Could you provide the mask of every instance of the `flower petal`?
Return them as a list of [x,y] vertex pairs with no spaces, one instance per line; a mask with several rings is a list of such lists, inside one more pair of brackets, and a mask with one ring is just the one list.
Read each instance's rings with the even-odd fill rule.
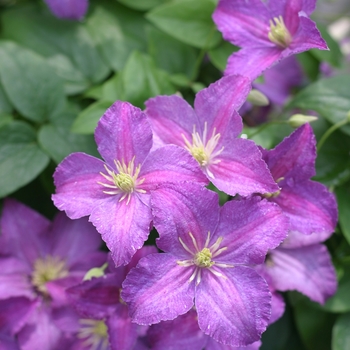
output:
[[221,154],[216,157],[219,162],[215,164],[211,164],[208,168],[214,177],[210,178],[213,184],[219,189],[233,196],[238,193],[243,196],[247,196],[256,193],[276,192],[279,188],[273,179],[265,163],[261,157],[261,153],[255,143],[250,140],[240,139],[235,139],[225,144],[225,148]]
[[101,160],[83,153],[73,153],[64,159],[58,166],[54,174],[54,181],[56,188],[56,193],[52,197],[54,203],[59,210],[64,210],[70,219],[77,219],[91,214],[93,208],[110,196],[102,192],[104,189],[98,182],[105,181],[100,172],[105,172],[104,164]]
[[150,231],[152,218],[150,206],[150,196],[147,194],[141,194],[133,193],[130,197],[129,203],[127,203],[127,198],[119,202],[113,195],[98,206],[95,207],[89,219],[101,234],[103,239],[106,243],[111,252],[112,258],[117,266],[128,263],[137,250],[141,248],[148,236]]
[[293,249],[287,249],[279,248],[270,252],[266,266],[266,270],[272,279],[272,283],[276,289],[281,291],[296,290],[306,295],[312,300],[323,304],[327,298],[334,294],[336,290],[337,281],[333,265],[332,265],[330,256],[325,246],[320,244]]
[[262,333],[266,329],[271,312],[271,296],[267,285],[263,278],[258,275],[253,269],[245,267],[238,266],[234,268],[219,269],[225,277],[220,277],[216,276],[207,270],[202,271],[202,282],[196,287],[195,302],[198,315],[198,321],[200,327],[204,333],[209,335],[219,342],[233,346],[245,346],[259,340]]
[[151,254],[141,259],[136,267],[131,270],[123,284],[122,295],[122,299],[129,305],[129,312],[133,321],[142,325],[147,325],[166,320],[172,320],[178,316],[185,313],[191,309],[193,305],[194,291],[194,283],[189,283],[189,279],[193,272],[193,268],[189,267],[180,266],[176,263],[177,258],[170,254],[166,253],[159,253],[157,254]]
[[127,165],[135,156],[135,165],[142,164],[149,152],[152,146],[152,134],[150,126],[146,116],[139,108],[135,107],[128,102],[116,101],[105,113],[101,118],[97,126],[95,133],[95,139],[98,146],[98,150],[101,155],[110,166],[113,166],[115,160],[124,161]]
[[47,4],[51,11],[57,18],[73,20],[79,20],[83,18],[87,11],[88,7],[88,0],[44,0]]
[[222,236],[223,240],[221,246],[228,248],[216,258],[216,262],[239,264],[259,264],[263,263],[268,250],[276,248],[287,235],[288,227],[288,222],[278,206],[263,200],[254,197],[244,200],[227,202],[221,209],[220,216],[219,225],[216,231],[216,235]]

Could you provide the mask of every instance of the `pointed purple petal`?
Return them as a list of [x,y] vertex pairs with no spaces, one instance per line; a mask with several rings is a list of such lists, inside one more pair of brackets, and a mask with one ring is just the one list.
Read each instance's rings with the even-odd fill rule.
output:
[[88,0],[44,0],[47,4],[53,14],[58,18],[62,19],[75,20],[79,20],[83,18],[87,11],[88,7]]
[[208,339],[207,346],[206,344],[205,350],[258,350],[262,344],[260,340],[251,344],[247,346],[238,347],[234,347],[229,345],[224,345],[226,344],[219,343],[212,338],[211,337],[207,337]]
[[188,151],[177,146],[173,145],[167,145],[157,149],[150,153],[142,167],[139,175],[139,179],[145,179],[143,183],[138,187],[146,191],[153,190],[160,185],[166,183],[177,183],[185,181],[195,182],[205,184],[209,183],[206,177],[203,173],[196,160],[190,155]]
[[5,199],[0,221],[1,232],[0,241],[0,250],[1,254],[10,254],[17,257],[24,262],[30,265],[34,262],[39,255],[41,248],[41,244],[40,237],[44,235],[50,226],[50,222],[40,214],[28,207],[12,199]]
[[182,98],[176,95],[171,96],[158,96],[150,99],[145,102],[146,108],[145,112],[150,121],[153,132],[155,133],[164,144],[174,144],[183,147],[184,141],[182,134],[190,141],[192,138],[193,127],[196,126],[197,131],[199,127],[198,119],[192,107]]
[[315,175],[316,143],[312,128],[309,124],[304,124],[304,125],[295,130],[291,135],[286,138],[272,150],[268,151],[263,151],[263,158],[267,164],[275,181],[280,180],[282,185],[283,178],[287,181],[292,181],[288,179],[296,181],[306,180]]
[[235,264],[259,264],[263,263],[268,250],[276,248],[287,235],[288,226],[288,222],[280,209],[277,205],[273,205],[265,200],[260,200],[256,197],[245,200],[227,202],[221,209],[219,225],[216,232],[216,236],[223,236],[221,247],[229,247],[215,259],[219,262]]
[[271,296],[266,283],[253,269],[238,266],[234,268],[219,269],[225,277],[218,277],[207,270],[202,271],[202,280],[196,289],[195,299],[195,303],[198,314],[198,319],[199,325],[203,332],[209,335],[219,342],[237,347],[247,345],[259,340],[262,333],[266,329],[271,311]]
[[216,134],[229,129],[231,137],[235,137],[239,135],[242,129],[242,119],[235,111],[239,109],[245,101],[251,89],[251,84],[249,78],[237,75],[235,76],[228,76],[224,77],[212,84],[207,88],[202,90],[196,95],[194,105],[195,111],[200,120],[202,130],[204,126],[204,122],[207,122],[208,131],[208,135],[212,134],[214,127],[216,130]]
[[261,153],[252,140],[236,139],[225,144],[225,148],[221,154],[216,157],[219,162],[208,167],[209,171],[215,176],[210,178],[213,184],[219,189],[233,196],[238,193],[243,196],[247,196],[256,193],[276,192],[279,188],[273,179],[265,163],[261,157]]
[[271,315],[270,321],[269,319],[269,324],[271,324],[275,322],[280,318],[283,316],[285,309],[285,303],[283,298],[279,293],[275,292],[271,292],[272,296],[271,303],[272,310]]
[[158,253],[149,255],[141,259],[136,267],[131,270],[123,284],[122,294],[122,299],[128,304],[131,317],[133,321],[139,324],[146,325],[157,323],[164,320],[171,320],[180,315],[185,313],[190,310],[193,305],[194,291],[194,283],[189,283],[189,279],[193,272],[193,268],[181,266],[177,264],[177,258],[170,254],[166,253]]
[[73,153],[64,159],[58,166],[54,174],[54,180],[56,188],[56,193],[52,197],[54,203],[58,209],[65,211],[70,218],[75,219],[89,215],[95,206],[109,198],[111,196],[103,193],[104,187],[97,183],[105,180],[100,172],[105,173],[104,163],[100,160],[96,158],[83,153]]
[[126,305],[119,304],[116,310],[106,321],[108,329],[109,343],[112,350],[125,350],[134,349],[134,345],[136,342],[138,335],[137,331],[139,326],[134,323],[132,323],[128,313],[128,309]]
[[285,249],[279,248],[270,252],[270,256],[266,266],[266,270],[270,276],[276,289],[281,291],[296,290],[306,295],[312,300],[323,304],[327,298],[334,294],[336,290],[337,282],[335,273],[330,256],[325,245],[317,244],[311,246],[293,249]]
[[128,263],[137,250],[141,248],[148,236],[150,231],[152,217],[150,207],[150,196],[146,194],[139,194],[135,193],[131,196],[128,204],[126,198],[120,202],[113,196],[98,205],[100,206],[95,207],[90,217],[90,220],[101,234],[103,239],[106,243],[111,252],[113,260],[117,266]]
[[113,166],[115,160],[124,161],[127,165],[135,156],[135,165],[142,164],[149,152],[152,146],[152,134],[150,126],[145,114],[139,108],[132,106],[129,102],[116,101],[105,113],[101,118],[95,132],[95,137],[99,152],[109,166]]
[[288,235],[281,245],[281,248],[284,248],[289,249],[302,247],[312,245],[314,244],[323,242],[330,237],[330,233],[327,231],[321,232],[317,232],[310,234],[307,235],[297,231],[290,231],[289,230]]
[[151,326],[147,334],[147,339],[152,349],[153,350],[175,349],[188,350],[199,350],[204,348],[207,341],[207,336],[199,329],[197,317],[197,313],[192,308],[188,313],[179,316],[175,319],[171,321],[164,321],[158,324]]
[[282,59],[282,50],[277,47],[258,47],[256,48],[245,48],[233,54],[229,57],[227,65],[225,71],[225,75],[238,74],[244,75],[252,80],[256,79],[259,76],[267,69],[276,64]]
[[220,0],[220,1],[213,15],[213,19],[218,28],[222,33],[225,40],[229,41],[239,46],[246,47],[253,47],[270,45],[271,46],[275,45],[268,40],[268,35],[270,14],[263,2],[259,0],[237,0],[233,1],[227,0]]
[[217,194],[198,185],[188,183],[184,183],[179,186],[164,186],[160,188],[152,193],[152,208],[154,219],[154,224],[160,236],[157,242],[158,247],[163,250],[171,252],[185,257],[188,254],[180,243],[179,236],[188,247],[193,248],[193,244],[189,234],[190,231],[196,240],[199,247],[204,247],[208,232],[214,233],[219,219],[219,203]]
[[300,232],[304,234],[319,233],[321,234],[325,232],[328,233],[327,239],[334,231],[337,221],[337,206],[335,198],[324,185],[313,181],[308,180],[301,183],[296,183],[292,188],[286,185],[282,186],[281,193],[276,197],[270,199],[275,202],[280,206],[284,213],[289,218],[290,224],[290,230]]

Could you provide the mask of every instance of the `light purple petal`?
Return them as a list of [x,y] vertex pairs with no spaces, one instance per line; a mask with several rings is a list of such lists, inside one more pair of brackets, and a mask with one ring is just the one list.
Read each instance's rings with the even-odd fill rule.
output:
[[133,347],[136,342],[138,335],[137,331],[139,326],[134,323],[132,323],[128,313],[128,309],[126,305],[119,304],[115,312],[108,319],[107,317],[106,323],[108,328],[109,342],[111,350],[126,350],[133,349]]
[[323,304],[327,298],[334,294],[336,290],[337,282],[335,273],[330,256],[325,246],[320,244],[293,249],[285,249],[279,248],[275,250],[271,251],[266,266],[266,270],[272,279],[274,287],[278,290],[283,291],[292,290],[296,290],[306,295],[312,300]]
[[[288,7],[289,3],[293,3],[293,1],[289,0],[288,1],[274,0],[269,0],[268,3],[268,7],[273,15],[273,16],[277,16],[283,14],[284,10],[283,12],[284,7]],[[302,3],[301,7],[299,11],[303,11],[308,15],[310,15],[314,10],[316,6],[316,0],[302,0],[301,3]]]
[[237,347],[247,345],[259,340],[262,333],[266,329],[271,312],[271,296],[267,285],[263,278],[258,275],[252,268],[239,267],[222,269],[219,270],[225,277],[218,277],[207,270],[202,271],[202,280],[196,289],[195,302],[198,315],[198,319],[199,325],[203,332],[209,335],[219,342]]
[[109,274],[99,278],[93,278],[78,285],[72,287],[67,290],[68,297],[74,307],[81,316],[85,318],[102,319],[107,317],[116,311],[117,306],[120,302],[120,291],[121,285],[117,284],[113,274]]
[[292,188],[286,185],[282,186],[281,193],[276,197],[270,199],[278,204],[289,219],[290,223],[290,230],[300,232],[304,234],[321,233],[327,232],[328,234],[327,238],[334,232],[337,221],[337,206],[335,198],[324,185],[310,180],[308,180],[301,183],[296,183]]
[[197,162],[186,150],[174,145],[167,145],[157,149],[150,153],[142,166],[139,176],[140,179],[145,179],[143,183],[138,187],[147,191],[156,189],[160,185],[166,183],[177,183],[187,181],[205,184],[209,183],[205,175],[204,175]]
[[164,186],[160,188],[152,193],[152,210],[154,218],[154,224],[160,236],[157,242],[158,247],[163,250],[175,254],[179,257],[186,257],[188,254],[180,243],[179,236],[187,246],[194,250],[193,244],[189,234],[190,231],[200,247],[204,247],[208,232],[214,233],[219,219],[219,203],[217,194],[200,186],[189,183],[183,183],[178,186]]
[[56,193],[52,197],[54,203],[57,208],[65,211],[68,216],[72,219],[77,219],[90,214],[94,208],[111,196],[103,193],[104,187],[97,182],[104,182],[104,177],[99,172],[105,173],[104,163],[100,160],[96,158],[83,153],[73,153],[64,159],[58,166],[54,174],[54,181],[56,188]]
[[308,18],[301,15],[300,20],[300,24],[298,30],[295,34],[291,43],[289,47],[294,54],[309,50],[312,48],[316,48],[322,50],[328,50],[327,42],[325,42],[316,26],[315,22]]
[[315,10],[316,6],[316,0],[303,0],[303,11],[308,15],[309,15]]
[[[88,255],[97,252],[102,243],[100,235],[92,224],[88,222],[87,218],[83,218],[76,220],[69,220],[64,213],[59,213],[55,218],[53,222],[52,229],[50,233],[51,255],[64,258],[69,268],[79,265],[80,262],[84,262]],[[96,262],[94,266],[98,266]]]
[[[51,313],[52,319],[55,325],[63,332],[68,336],[70,335],[70,336],[74,333],[78,332],[81,326],[79,322],[79,317],[78,315],[72,307],[71,305],[66,305],[68,306],[51,309]],[[61,347],[65,349],[63,346]]]
[[83,18],[87,11],[88,7],[88,0],[44,0],[47,4],[53,14],[58,18],[62,19],[75,20],[79,20]]
[[245,101],[251,89],[251,81],[246,77],[237,75],[235,76],[226,76],[197,93],[194,103],[194,109],[200,121],[202,132],[204,126],[204,122],[207,122],[208,135],[212,135],[214,128],[218,134],[229,129],[231,137],[237,137],[240,133],[242,129],[242,118],[235,112],[239,109]]
[[117,201],[115,196],[111,196],[108,200],[106,200],[94,209],[89,219],[95,226],[110,250],[114,261],[117,266],[128,263],[137,250],[141,248],[144,242],[147,238],[150,231],[152,218],[150,206],[150,196],[147,194],[137,194],[131,195],[128,205],[126,197],[123,201]]
[[194,269],[191,267],[184,267],[177,264],[177,258],[170,254],[166,253],[158,253],[149,255],[141,259],[136,267],[131,270],[123,284],[122,294],[122,299],[128,304],[130,315],[133,321],[142,325],[147,325],[166,320],[172,320],[179,315],[183,314],[190,310],[193,305],[194,291],[194,283],[189,283],[190,276],[192,275]]
[[14,337],[3,334],[0,333],[0,350],[21,350],[15,338]]
[[315,175],[316,143],[315,137],[312,129],[309,124],[304,124],[304,125],[295,130],[291,135],[286,138],[272,150],[268,151],[263,151],[263,158],[267,164],[275,181],[280,180],[281,186],[283,183],[283,178],[293,186],[294,181],[300,181],[308,179]]
[[196,114],[191,106],[182,98],[176,95],[170,96],[158,96],[150,99],[145,102],[146,108],[145,112],[149,119],[151,124],[152,130],[163,143],[164,144],[174,144],[180,146],[184,146],[184,141],[182,134],[190,141],[192,138],[193,127],[196,126],[196,130],[199,130],[200,125]]
[[233,1],[229,0],[220,0],[220,1],[213,15],[213,19],[218,28],[222,33],[225,40],[229,41],[236,45],[244,47],[273,46],[274,44],[269,41],[268,38],[269,24],[270,14],[268,10],[261,0],[237,0]]
[[275,322],[280,318],[283,316],[285,309],[285,303],[283,297],[279,293],[275,292],[271,292],[272,297],[271,302],[272,311],[271,313],[271,317],[269,321],[269,324],[271,324]]
[[307,235],[297,231],[290,231],[289,230],[288,235],[281,245],[281,248],[291,249],[296,248],[307,246],[322,242],[329,238],[330,234],[328,231],[321,232],[317,232],[310,234]]
[[215,234],[224,237],[220,247],[227,247],[227,250],[221,253],[216,259],[217,262],[236,264],[259,264],[263,263],[268,250],[276,248],[287,235],[288,227],[288,222],[278,206],[263,200],[254,197],[246,200],[236,201],[235,200],[228,202],[222,207],[220,215],[219,225]]
[[151,326],[147,334],[147,339],[152,349],[153,350],[175,349],[188,350],[201,350],[204,348],[207,341],[207,336],[199,329],[197,317],[197,313],[193,309],[183,315],[181,315],[171,321],[164,321],[158,324]]
[[238,347],[234,347],[229,345],[224,345],[226,344],[219,343],[212,338],[208,336],[207,338],[208,340],[206,347],[205,345],[205,350],[258,350],[262,344],[260,340],[253,343],[247,346]]
[[256,193],[276,192],[279,188],[273,179],[265,163],[261,157],[261,153],[252,140],[236,139],[225,145],[225,150],[215,158],[221,162],[210,165],[208,168],[215,178],[210,177],[213,184],[219,189],[233,196],[238,193],[243,196],[247,196]]
[[95,139],[98,146],[98,151],[105,160],[108,165],[113,166],[115,160],[124,161],[127,165],[135,156],[135,165],[142,164],[149,152],[152,146],[152,134],[150,126],[146,116],[139,108],[135,107],[128,102],[116,101],[105,113],[100,120],[95,131]]
[[244,48],[239,51],[234,53],[229,57],[227,65],[224,74],[227,75],[236,74],[240,74],[245,76],[253,80],[262,74],[262,72],[274,65],[278,63],[282,58],[282,50],[277,47],[258,47],[256,48]]
[[28,207],[12,199],[5,199],[0,221],[1,232],[0,241],[0,250],[1,254],[10,254],[17,257],[29,266],[38,258],[41,248],[41,243],[40,238],[45,235],[50,225],[50,222],[40,214]]

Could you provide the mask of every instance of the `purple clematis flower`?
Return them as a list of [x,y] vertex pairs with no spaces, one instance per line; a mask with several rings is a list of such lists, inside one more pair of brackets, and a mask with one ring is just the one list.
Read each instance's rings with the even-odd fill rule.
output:
[[332,233],[314,233],[307,236],[296,231],[292,231],[281,245],[277,248],[269,252],[267,259],[263,267],[263,275],[272,288],[279,291],[296,290],[306,295],[312,300],[322,304],[331,296],[335,293],[337,286],[337,280],[334,268],[332,264],[331,257],[325,246],[319,243],[327,239]]
[[146,101],[146,113],[150,120],[153,131],[157,139],[158,145],[167,144],[175,144],[185,148],[195,158],[210,181],[219,189],[233,196],[238,193],[243,196],[247,196],[253,193],[264,193],[278,190],[278,187],[271,177],[266,165],[261,159],[261,155],[256,145],[252,141],[238,138],[242,130],[242,120],[236,111],[244,102],[251,88],[250,82],[247,78],[240,76],[229,76],[221,79],[198,93],[194,102],[194,109],[183,99],[177,95],[167,96],[159,96]]
[[223,344],[234,346],[244,346],[259,340],[262,332],[266,329],[271,311],[271,297],[265,280],[258,275],[250,265],[262,263],[268,250],[279,245],[286,235],[287,222],[278,206],[256,197],[240,201],[232,200],[219,209],[217,194],[193,184],[184,183],[181,193],[175,187],[159,188],[153,197],[154,223],[160,235],[156,245],[166,253],[151,254],[140,260],[135,269],[131,270],[123,284],[122,298],[129,306],[131,316],[134,322],[147,325],[173,319],[187,312],[195,305],[198,315],[198,322],[201,330]]
[[74,153],[65,158],[57,168],[54,177],[56,188],[56,193],[53,197],[54,204],[61,210],[65,210],[68,216],[73,220],[90,214],[90,220],[101,234],[111,252],[116,265],[127,264],[137,250],[141,248],[150,231],[152,218],[150,202],[150,191],[155,189],[159,184],[187,181],[206,183],[206,179],[193,159],[185,150],[173,145],[160,148],[150,153],[152,145],[152,133],[145,114],[139,109],[126,102],[116,101],[106,112],[100,120],[95,132],[95,137],[98,149],[105,161],[96,158],[83,153]]
[[74,20],[78,20],[82,19],[85,15],[87,11],[89,5],[88,0],[44,0],[48,6],[51,12],[58,18],[63,19]]
[[93,226],[85,219],[73,221],[68,219],[63,213],[58,214],[52,224],[38,213],[14,200],[6,199],[4,203],[2,214],[0,221],[1,228],[0,247],[0,300],[9,300],[9,298],[24,297],[31,301],[33,308],[25,323],[16,334],[21,349],[28,350],[46,349],[55,350],[65,332],[58,321],[65,314],[68,321],[71,313],[67,308],[68,302],[64,289],[80,282],[87,271],[96,265],[102,265],[106,259],[106,254],[98,251],[101,241],[99,235]]
[[67,290],[71,302],[82,319],[80,321],[80,329],[77,331],[79,340],[75,342],[73,349],[81,349],[88,344],[93,345],[100,345],[99,350],[107,350],[111,349],[124,350],[133,350],[139,335],[141,326],[131,322],[131,318],[129,317],[128,308],[120,296],[123,281],[130,270],[137,265],[138,261],[149,254],[158,252],[154,246],[144,246],[135,254],[128,265],[115,268],[113,260],[111,258],[104,276],[85,281],[82,283]]
[[309,124],[305,124],[296,130],[272,150],[267,151],[262,149],[263,157],[269,168],[273,177],[280,187],[280,190],[267,196],[269,200],[278,204],[289,219],[290,223],[290,230],[300,232],[307,235],[313,233],[330,235],[334,231],[337,221],[337,206],[335,198],[323,184],[309,180],[315,173],[316,143],[313,131]]
[[313,48],[328,50],[327,44],[322,38],[315,24],[309,17],[316,5],[316,0],[269,0],[265,2],[258,0],[220,0],[218,5],[213,15],[213,19],[218,28],[222,32],[224,39],[243,48],[239,51],[232,54],[229,58],[225,74],[241,74],[253,80],[269,67],[287,57]]

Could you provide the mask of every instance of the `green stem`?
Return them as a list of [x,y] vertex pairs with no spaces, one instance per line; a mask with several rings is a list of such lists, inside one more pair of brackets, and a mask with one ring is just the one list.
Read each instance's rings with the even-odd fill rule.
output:
[[317,145],[317,151],[319,152],[321,148],[330,135],[335,131],[341,127],[345,125],[349,122],[349,116],[348,116],[343,120],[342,120],[335,124],[326,131],[321,138]]

